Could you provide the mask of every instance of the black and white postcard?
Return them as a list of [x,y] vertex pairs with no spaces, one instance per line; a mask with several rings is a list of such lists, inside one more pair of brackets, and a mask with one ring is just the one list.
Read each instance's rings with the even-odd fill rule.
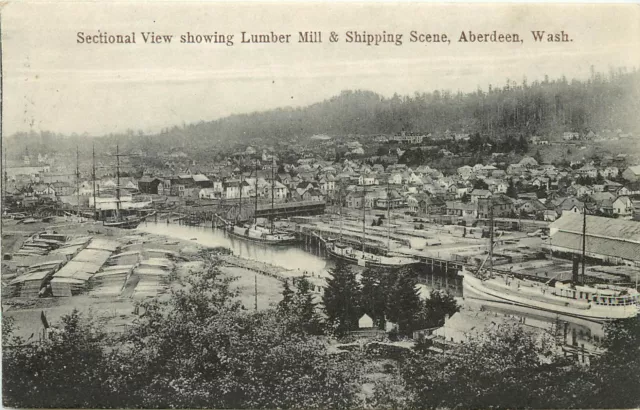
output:
[[639,408],[640,402],[640,8],[635,4],[356,2],[46,1],[26,0],[0,3],[2,405],[11,408],[461,409],[508,408]]

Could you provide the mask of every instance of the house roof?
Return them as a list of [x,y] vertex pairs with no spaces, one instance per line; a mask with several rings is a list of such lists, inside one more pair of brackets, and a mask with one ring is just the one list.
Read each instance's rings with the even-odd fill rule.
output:
[[210,181],[210,179],[204,175],[200,174],[195,174],[197,175],[193,175],[192,177],[195,182],[203,182]]
[[[586,228],[587,236],[595,236],[615,239],[621,241],[631,241],[636,242],[640,247],[640,222],[587,215]],[[583,226],[583,215],[569,213],[571,214],[565,214],[559,219],[550,225],[550,229],[556,229],[559,231],[577,234],[581,237]],[[640,259],[640,254],[637,255]]]
[[640,165],[634,165],[636,166],[631,166],[627,168],[636,175],[640,175]]

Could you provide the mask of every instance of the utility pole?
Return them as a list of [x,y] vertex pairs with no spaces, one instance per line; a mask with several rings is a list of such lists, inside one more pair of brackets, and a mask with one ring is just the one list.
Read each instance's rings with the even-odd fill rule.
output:
[[342,207],[343,195],[343,188],[342,181],[340,181],[339,191],[338,195],[339,203],[339,212],[340,232],[340,243],[342,243],[343,225]]
[[390,197],[389,184],[389,180],[387,177],[387,244],[388,252],[390,249],[390,221],[391,223],[390,214]]
[[76,189],[77,209],[77,214],[80,219],[80,205],[79,186],[79,175],[80,177],[79,170],[79,154],[78,145],[76,148]]
[[2,146],[4,153],[4,162],[3,160],[4,170],[3,190],[2,203],[3,207],[6,211],[6,199],[7,195],[6,193],[8,180],[7,165],[7,149],[4,143],[3,142]]
[[490,276],[494,275],[493,274],[493,258],[494,236],[494,220],[493,205],[491,197],[487,200],[489,205],[490,225],[490,241],[489,256],[490,272]]
[[242,207],[242,186],[243,178],[242,171],[240,172],[239,183],[239,208],[238,213],[236,217],[236,224],[238,221],[241,217]]
[[257,274],[254,274],[254,310],[257,311],[258,309],[258,293],[257,278]]
[[117,143],[116,148],[116,158],[117,164],[116,175],[117,179],[116,184],[116,217],[118,221],[120,220],[119,216],[120,206],[120,181],[119,160],[119,146]]
[[274,168],[276,164],[274,155],[273,157],[272,155],[271,177],[272,181],[270,182],[272,183],[271,190],[271,233],[273,233],[274,229],[274,194],[275,183],[274,174]]
[[94,213],[94,217],[97,222],[97,218],[98,220],[97,213],[96,192],[96,177],[95,170],[96,172],[95,163],[95,143],[93,143],[92,146],[92,187],[93,195]]
[[255,163],[255,201],[254,218],[254,222],[256,226],[257,224],[257,220],[258,200],[258,161],[256,158]]
[[366,230],[366,185],[363,185],[364,189],[363,190],[362,207],[363,213],[363,229],[362,246],[362,250],[364,254],[365,250]]
[[583,207],[583,221],[582,244],[582,256],[581,279],[581,283],[584,284],[585,280],[585,270],[586,248],[586,230],[587,216],[586,203]]

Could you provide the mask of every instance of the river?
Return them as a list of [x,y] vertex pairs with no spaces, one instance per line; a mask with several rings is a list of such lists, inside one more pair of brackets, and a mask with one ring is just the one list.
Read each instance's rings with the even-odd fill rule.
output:
[[225,247],[231,249],[236,256],[262,262],[292,270],[297,270],[317,273],[319,274],[325,271],[327,267],[327,261],[293,246],[271,246],[243,240],[228,235],[224,230],[201,226],[194,226],[149,222],[143,223],[136,230],[170,237],[183,240],[194,240],[197,244],[209,247]]
[[[319,276],[327,276],[326,270],[333,266],[332,262],[307,252],[300,248],[293,246],[276,247],[243,240],[229,236],[224,230],[201,226],[194,226],[149,222],[141,224],[136,230],[183,240],[191,240],[197,244],[209,247],[225,247],[231,249],[236,256],[248,259],[267,263],[288,269],[312,272]],[[579,340],[590,339],[592,335],[600,338],[604,336],[602,325],[569,317],[562,317],[526,308],[517,308],[513,306],[493,306],[489,303],[482,303],[485,309],[499,312],[512,314],[548,324],[558,321],[569,324],[569,332],[573,334],[573,338]],[[423,287],[422,293],[428,294],[431,289],[445,289],[457,297],[462,297],[462,282],[460,277],[444,275],[441,271],[432,272],[422,272],[420,281]],[[355,271],[361,272],[363,267],[351,266]]]

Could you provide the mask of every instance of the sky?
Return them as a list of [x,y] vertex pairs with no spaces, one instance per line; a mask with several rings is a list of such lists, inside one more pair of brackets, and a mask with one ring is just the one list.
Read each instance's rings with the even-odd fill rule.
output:
[[[164,127],[217,119],[229,115],[289,106],[302,106],[327,99],[347,89],[368,89],[388,97],[447,89],[466,91],[504,85],[507,78],[520,83],[525,76],[530,83],[545,77],[587,78],[592,65],[601,72],[617,66],[640,67],[640,6],[632,4],[529,4],[454,4],[444,5],[420,3],[283,3],[125,2],[74,2],[52,3],[25,1],[5,3],[2,9],[3,135],[30,130],[99,135],[127,131],[157,132]],[[346,31],[403,34],[403,45],[384,44],[373,46],[344,42]],[[457,43],[461,32],[488,33],[519,33],[524,43]],[[136,34],[137,44],[77,44],[77,33],[98,34],[98,30],[112,34]],[[220,44],[179,44],[179,36],[188,32],[195,34],[234,34],[234,47]],[[292,34],[290,44],[239,44],[241,31],[254,34],[270,33]],[[530,30],[565,31],[573,41],[564,43],[535,43]],[[411,30],[421,33],[447,33],[452,40],[450,44],[408,43]],[[175,36],[170,44],[144,44],[141,31]],[[298,44],[298,31],[322,31],[322,44]],[[328,42],[331,31],[338,34],[338,42]]]

